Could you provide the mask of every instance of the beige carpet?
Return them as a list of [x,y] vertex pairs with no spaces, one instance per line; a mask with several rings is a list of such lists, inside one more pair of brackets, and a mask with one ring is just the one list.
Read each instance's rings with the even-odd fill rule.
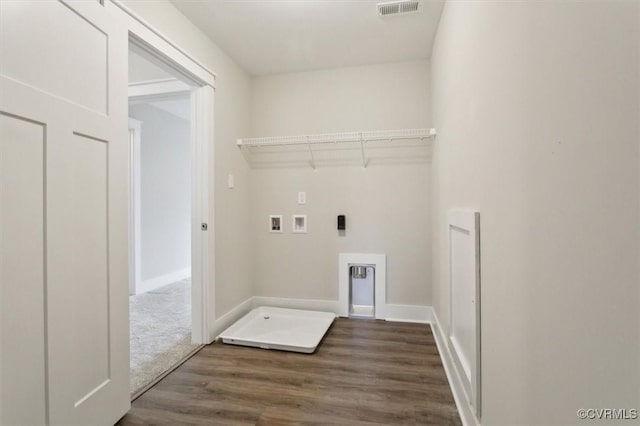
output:
[[183,360],[200,345],[191,344],[191,283],[189,278],[149,292],[130,297],[130,364],[131,374],[130,387],[131,395],[138,393],[157,378]]

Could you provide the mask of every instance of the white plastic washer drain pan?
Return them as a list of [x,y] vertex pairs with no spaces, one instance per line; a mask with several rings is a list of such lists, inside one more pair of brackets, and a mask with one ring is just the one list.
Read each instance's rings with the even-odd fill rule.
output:
[[321,312],[269,307],[259,307],[254,309],[228,328],[219,336],[224,343],[263,348],[306,353],[313,353],[337,315],[331,312]]

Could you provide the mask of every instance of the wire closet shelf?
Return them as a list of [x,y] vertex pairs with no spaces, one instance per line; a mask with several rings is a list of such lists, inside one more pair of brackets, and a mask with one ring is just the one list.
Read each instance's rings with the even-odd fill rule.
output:
[[365,152],[366,143],[370,142],[391,143],[395,141],[408,140],[424,141],[435,138],[436,134],[436,129],[432,128],[425,128],[421,129],[380,130],[372,131],[346,132],[315,134],[251,138],[237,139],[237,146],[241,148],[256,149],[262,147],[293,146],[307,147],[309,152],[311,167],[316,168],[314,156],[313,146],[327,144],[351,144],[355,143],[360,145],[362,164],[366,169],[367,163]]

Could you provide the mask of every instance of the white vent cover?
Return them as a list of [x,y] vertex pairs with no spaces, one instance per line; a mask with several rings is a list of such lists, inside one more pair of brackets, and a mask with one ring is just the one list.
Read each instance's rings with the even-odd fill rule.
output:
[[419,0],[403,0],[401,1],[397,1],[381,3],[377,3],[378,12],[379,16],[383,16],[405,14],[418,12]]

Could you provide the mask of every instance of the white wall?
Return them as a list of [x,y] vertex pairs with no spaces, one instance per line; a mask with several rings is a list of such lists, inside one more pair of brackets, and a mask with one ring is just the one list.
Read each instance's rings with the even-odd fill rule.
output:
[[[254,239],[254,257],[246,262],[252,266],[257,296],[338,300],[338,254],[342,252],[387,253],[387,302],[396,304],[427,305],[431,304],[430,293],[430,165],[425,163],[412,164],[372,165],[365,170],[361,166],[312,168],[253,169],[251,173],[251,216]],[[410,62],[260,77],[253,80],[252,115],[252,136],[271,136],[361,130],[420,128],[429,126],[429,65],[427,61]],[[291,214],[307,214],[308,234],[291,234]],[[284,214],[284,234],[268,233],[269,214]],[[343,236],[335,228],[338,214],[346,214],[347,228]],[[305,205],[297,205],[297,191],[306,191],[307,201]]]
[[483,425],[555,425],[584,424],[575,414],[578,408],[637,408],[640,400],[639,239],[640,232],[639,119],[640,80],[639,31],[640,12],[638,2],[458,2],[446,2],[432,58],[433,121],[439,132],[433,160],[434,240],[433,302],[438,317],[447,332],[449,305],[446,212],[453,207],[478,208],[481,214]]
[[[129,116],[141,121],[140,173],[140,186],[141,206],[140,210],[141,230],[141,279],[146,281],[181,272],[190,268],[191,259],[190,240],[191,206],[191,165],[190,122],[153,106],[149,104],[130,104],[129,109]],[[188,116],[190,107],[190,98],[180,100],[180,106]]]
[[[215,147],[211,151],[210,163],[215,168],[210,180],[210,210],[214,223],[213,232],[209,232],[210,244],[210,267],[215,269],[215,299],[215,316],[219,317],[237,305],[253,295],[250,270],[247,266],[247,259],[251,259],[252,253],[248,228],[249,218],[249,189],[248,185],[249,171],[247,164],[235,144],[236,138],[249,132],[249,104],[251,83],[248,74],[239,67],[171,4],[167,0],[148,1],[122,0],[123,4],[211,70],[216,73],[215,110]],[[230,172],[235,175],[235,188],[231,190],[226,188],[227,176]]]
[[285,74],[253,78],[251,110],[251,129],[253,136],[275,136],[330,132],[410,128],[428,126],[430,117],[429,61],[416,61]]

